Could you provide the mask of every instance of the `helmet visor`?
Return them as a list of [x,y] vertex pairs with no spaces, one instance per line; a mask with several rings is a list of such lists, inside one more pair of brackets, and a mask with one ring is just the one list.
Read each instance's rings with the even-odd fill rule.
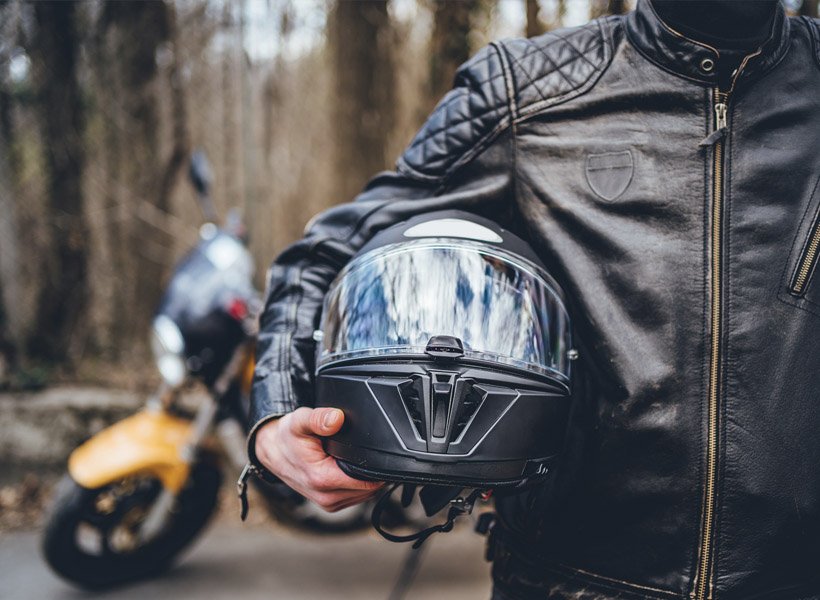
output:
[[500,363],[555,377],[568,378],[569,320],[557,286],[543,269],[525,259],[488,244],[466,240],[432,240],[428,239],[382,247],[355,258],[339,274],[325,298],[317,356],[317,368],[342,360],[380,356],[422,355],[431,336],[445,335],[459,338],[463,342],[465,358]]

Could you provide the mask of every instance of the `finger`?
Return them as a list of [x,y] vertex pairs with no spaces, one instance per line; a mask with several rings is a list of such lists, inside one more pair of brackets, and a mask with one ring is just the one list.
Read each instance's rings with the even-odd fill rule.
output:
[[344,413],[340,409],[332,408],[318,408],[313,410],[309,417],[309,426],[312,433],[321,436],[331,436],[338,432],[342,427],[344,420]]
[[348,492],[334,491],[336,492],[318,493],[313,495],[312,500],[319,506],[325,510],[331,512],[335,512],[344,508],[360,504],[372,498],[377,492],[373,491],[367,492]]
[[300,407],[283,417],[283,421],[287,418],[287,425],[290,432],[295,435],[304,436],[312,436],[313,434],[310,422],[311,415],[314,410],[306,407]]
[[382,482],[362,480],[351,477],[344,473],[333,458],[328,456],[323,460],[312,467],[311,479],[315,487],[327,490],[334,490],[375,491],[381,489],[385,484]]
[[372,492],[365,495],[351,497],[333,505],[327,509],[330,512],[335,512],[354,506],[359,505],[371,499],[375,492]]

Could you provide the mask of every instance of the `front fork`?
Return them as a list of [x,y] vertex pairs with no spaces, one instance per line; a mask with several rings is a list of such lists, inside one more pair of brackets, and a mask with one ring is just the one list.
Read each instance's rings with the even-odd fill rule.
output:
[[[197,456],[199,448],[210,429],[218,410],[218,402],[209,393],[200,404],[192,422],[190,436],[179,452],[180,459],[185,463],[189,470]],[[163,486],[160,493],[148,512],[140,529],[140,541],[144,542],[153,538],[165,527],[171,515],[179,490]]]

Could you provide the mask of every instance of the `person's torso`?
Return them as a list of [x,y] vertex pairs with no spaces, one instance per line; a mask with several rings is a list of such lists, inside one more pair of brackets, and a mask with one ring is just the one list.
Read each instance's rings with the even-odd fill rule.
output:
[[[820,569],[820,274],[815,273],[820,241],[820,83],[814,35],[805,19],[786,23],[787,46],[776,61],[739,80],[727,100],[710,85],[673,73],[651,60],[629,40],[623,19],[605,22],[613,47],[611,62],[592,88],[572,100],[518,119],[514,125],[517,201],[536,246],[569,294],[580,353],[578,407],[572,437],[573,468],[560,501],[527,522],[545,557],[538,563],[558,590],[569,581],[597,590],[598,597],[618,593],[674,598],[802,597],[799,590],[814,592]],[[727,129],[724,138],[705,146],[699,145],[716,127],[715,103],[727,104]]]

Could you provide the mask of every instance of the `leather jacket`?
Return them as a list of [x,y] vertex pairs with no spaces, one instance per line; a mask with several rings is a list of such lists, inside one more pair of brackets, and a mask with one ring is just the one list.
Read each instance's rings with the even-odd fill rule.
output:
[[504,598],[820,598],[820,272],[820,62],[820,22],[806,18],[787,18],[779,6],[768,41],[745,59],[728,89],[716,89],[717,51],[667,28],[646,0],[640,0],[635,12],[529,38],[493,43],[460,68],[455,83],[391,171],[377,175],[354,202],[333,207],[310,222],[305,237],[287,249],[270,268],[253,391],[254,427],[312,401],[313,338],[324,294],[337,272],[375,232],[418,213],[455,208],[482,214],[527,237],[567,293],[579,356],[574,367],[575,408],[565,458],[551,487],[499,501],[500,520],[494,530],[495,585]]

